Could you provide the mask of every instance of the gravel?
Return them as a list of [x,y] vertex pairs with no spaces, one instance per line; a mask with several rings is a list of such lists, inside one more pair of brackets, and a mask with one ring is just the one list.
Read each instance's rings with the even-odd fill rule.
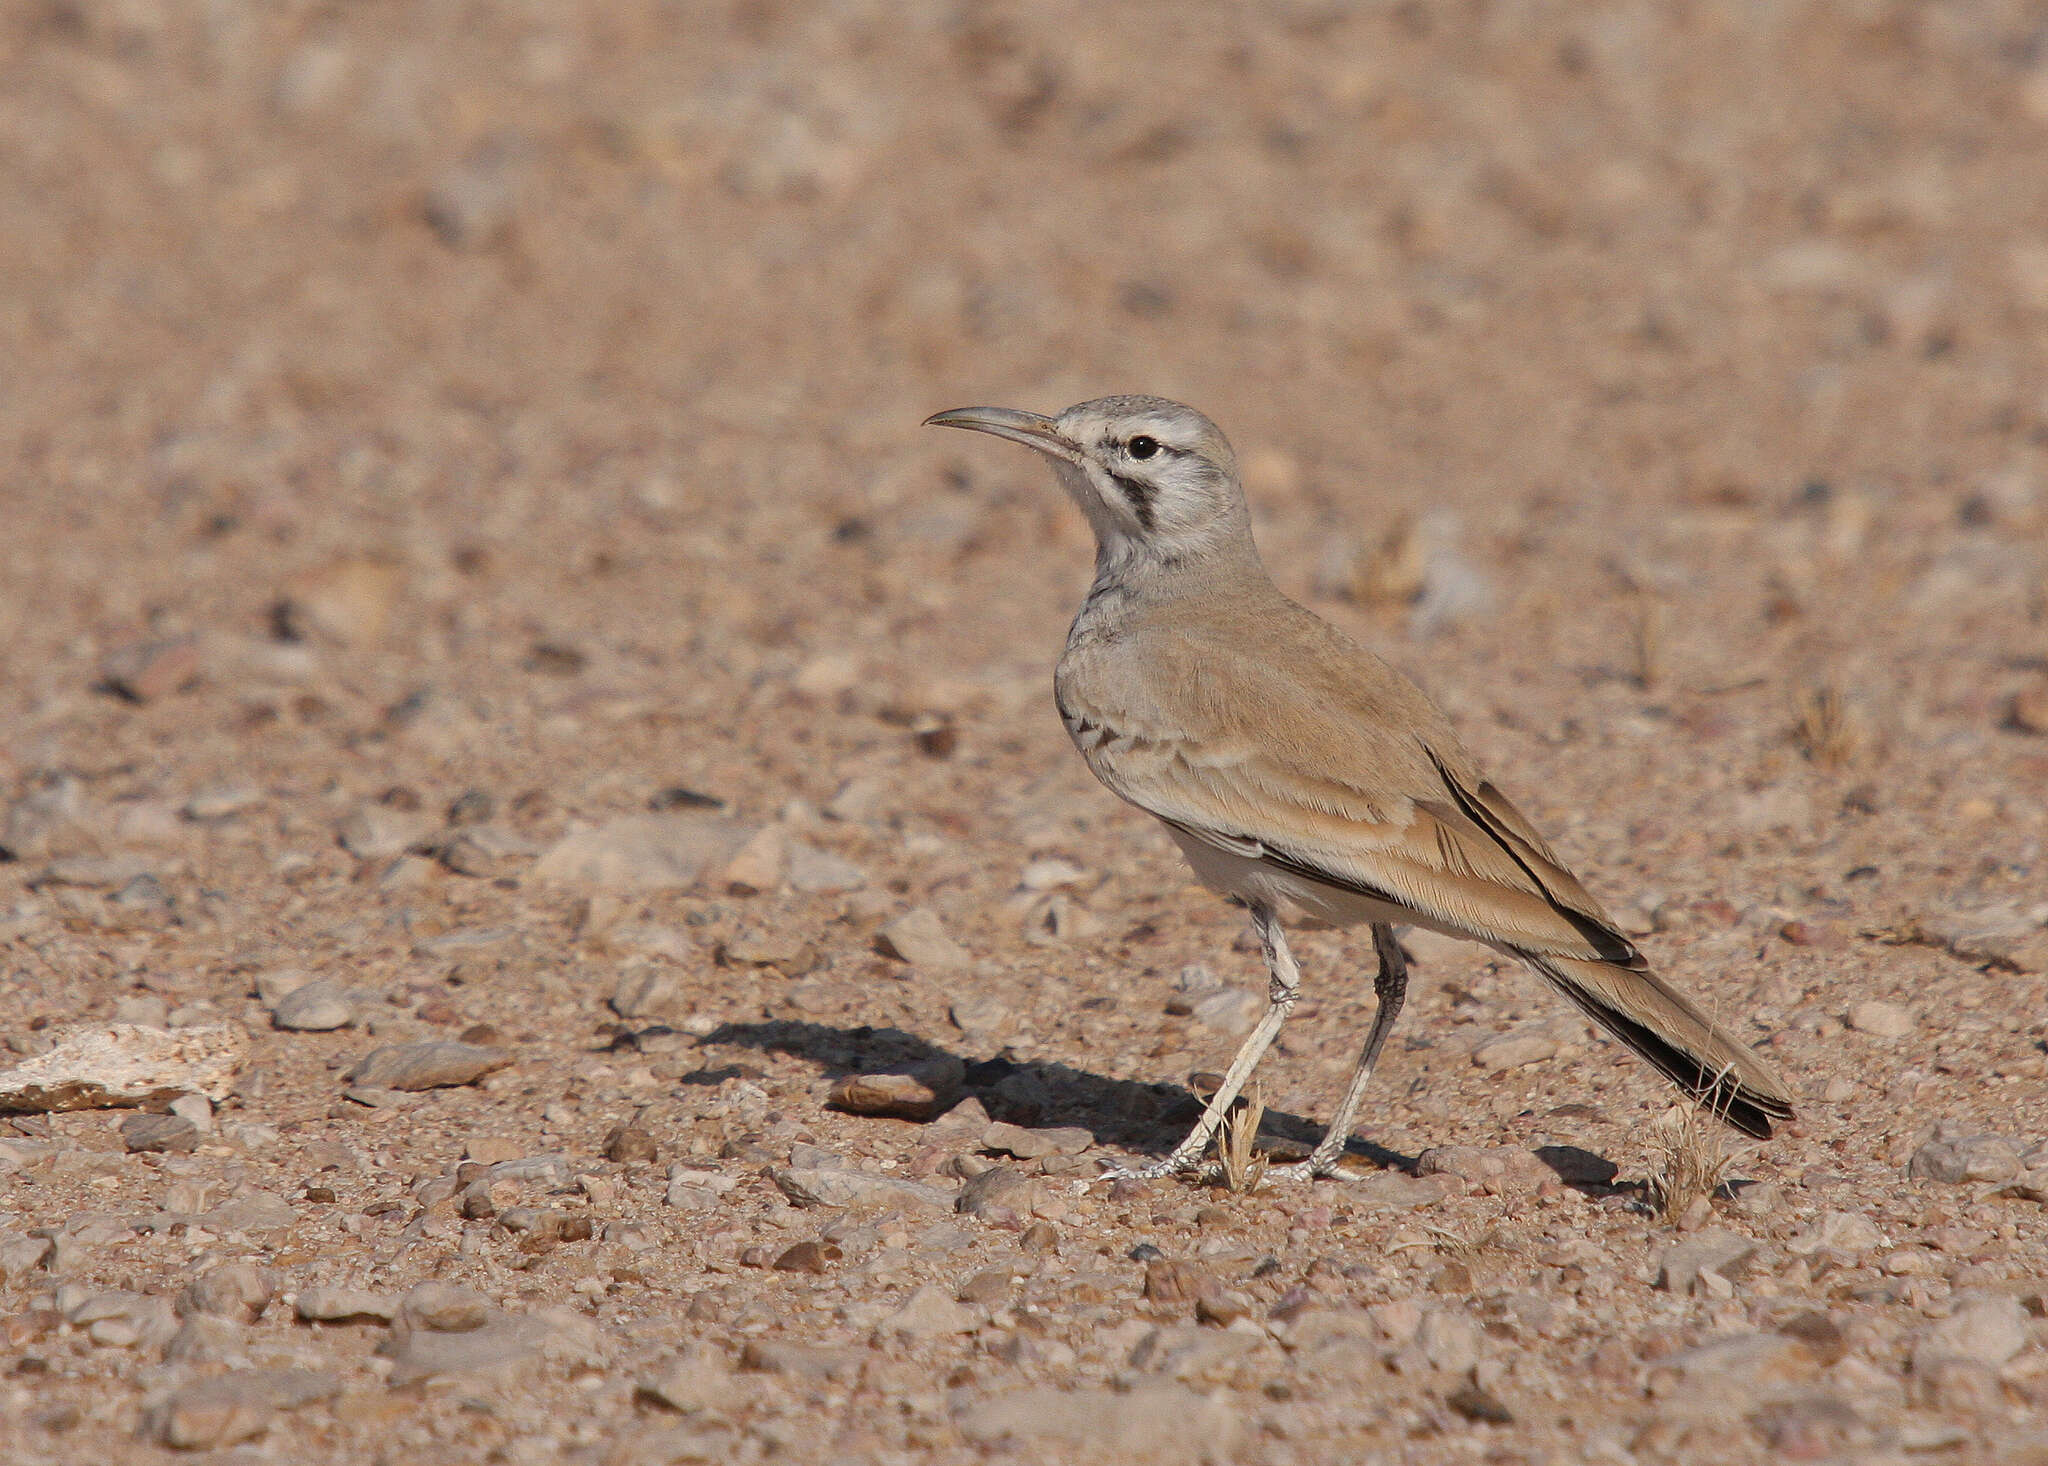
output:
[[[0,326],[17,369],[0,395],[0,1288],[6,1460],[117,1460],[174,1450],[283,1461],[1500,1461],[2027,1460],[2048,1412],[2043,683],[2048,75],[2022,6],[1677,8],[1618,6],[658,6],[0,6],[9,77]],[[1089,780],[1051,703],[1052,664],[1090,571],[1087,525],[1028,456],[917,427],[934,410],[976,400],[1043,410],[1111,390],[1165,390],[1213,413],[1235,443],[1265,559],[1286,591],[1431,689],[1495,778],[1667,977],[1786,1073],[1800,1118],[1691,1158],[1726,1183],[1667,1226],[1653,1207],[1674,1091],[1498,953],[1409,930],[1413,982],[1338,1179],[1122,1179],[1172,1147],[1266,994],[1243,914],[1198,888],[1165,833]],[[1337,1101],[1372,1015],[1370,941],[1297,921],[1302,996],[1257,1078],[1272,1159],[1303,1155]]]

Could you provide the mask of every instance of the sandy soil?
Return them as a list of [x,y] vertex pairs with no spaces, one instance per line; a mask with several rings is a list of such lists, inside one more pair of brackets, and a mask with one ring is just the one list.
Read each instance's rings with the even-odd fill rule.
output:
[[[1484,1461],[2048,1461],[2048,929],[2048,11],[2022,3],[1767,5],[837,3],[462,5],[19,0],[0,27],[0,1035],[19,1064],[90,1021],[247,1034],[217,1101],[0,1120],[0,1449],[10,1461],[151,1460],[183,1447],[274,1461]],[[1263,982],[1237,913],[1192,887],[1165,837],[1090,781],[1051,710],[1048,675],[1089,566],[1087,531],[1023,452],[917,427],[932,410],[982,401],[1048,410],[1112,390],[1182,397],[1233,435],[1280,585],[1414,674],[1660,965],[1771,1054],[1805,1098],[1798,1123],[1732,1154],[1717,1198],[1659,1210],[1672,1093],[1483,950],[1416,937],[1417,991],[1370,1098],[1350,1176],[1310,1186],[1087,1185],[1106,1164],[1161,1154],[1189,1119],[1188,1076],[1222,1066]],[[1282,1150],[1330,1112],[1371,1011],[1369,942],[1305,932],[1309,996],[1265,1069],[1268,1140]]]

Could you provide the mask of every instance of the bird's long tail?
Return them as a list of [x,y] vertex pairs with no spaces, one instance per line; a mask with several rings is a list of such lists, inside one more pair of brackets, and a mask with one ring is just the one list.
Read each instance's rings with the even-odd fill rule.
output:
[[1514,954],[1544,977],[1584,1013],[1720,1118],[1754,1137],[1769,1138],[1772,1121],[1792,1118],[1791,1093],[1782,1078],[1749,1047],[1718,1025],[1694,1003],[1650,971],[1517,949]]

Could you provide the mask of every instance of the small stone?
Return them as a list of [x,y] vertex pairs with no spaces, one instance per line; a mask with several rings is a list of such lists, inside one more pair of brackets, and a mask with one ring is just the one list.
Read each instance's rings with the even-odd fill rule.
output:
[[847,1075],[832,1084],[827,1103],[832,1107],[856,1114],[928,1121],[936,1118],[951,1108],[959,1096],[966,1072],[963,1060],[947,1055],[920,1062],[907,1072]]
[[175,1334],[165,1346],[164,1359],[167,1364],[193,1366],[230,1364],[248,1359],[251,1328],[239,1320],[204,1314],[185,1314]]
[[395,1328],[378,1350],[394,1361],[389,1383],[401,1389],[429,1378],[454,1375],[514,1377],[528,1365],[554,1359],[583,1363],[601,1360],[602,1352],[596,1327],[587,1319],[563,1309],[544,1309],[522,1314],[494,1313],[483,1326],[461,1332]]
[[837,1246],[814,1241],[796,1243],[777,1256],[771,1266],[780,1271],[823,1275],[828,1269],[829,1264],[843,1258],[843,1251]]
[[1787,1251],[1799,1256],[1809,1256],[1821,1250],[1854,1255],[1864,1253],[1882,1245],[1883,1238],[1874,1223],[1862,1213],[1842,1211],[1825,1213],[1815,1224],[1794,1234],[1784,1242]]
[[698,1211],[711,1209],[720,1205],[724,1196],[720,1190],[689,1179],[672,1174],[667,1186],[664,1199],[666,1205],[685,1211]]
[[185,635],[131,643],[112,652],[101,665],[100,674],[103,686],[127,700],[139,704],[151,702],[181,690],[197,681],[201,671],[201,656],[197,638]]
[[830,1380],[847,1379],[858,1375],[867,1356],[867,1351],[855,1348],[839,1348],[763,1339],[750,1339],[743,1348],[741,1364],[744,1369],[768,1373],[783,1374],[805,1379]]
[[255,975],[252,986],[260,1002],[272,1009],[292,992],[316,980],[313,974],[299,968],[266,968]]
[[83,780],[69,773],[42,776],[26,794],[9,806],[4,819],[0,819],[0,857],[22,861],[63,854],[82,845],[97,844],[96,833],[87,828],[88,812]]
[[1661,1398],[1684,1394],[1693,1399],[1719,1401],[1732,1392],[1753,1391],[1802,1382],[1812,1377],[1819,1361],[1801,1341],[1774,1334],[1744,1333],[1720,1338],[1657,1361],[1650,1369],[1647,1383],[1650,1394]]
[[21,1282],[30,1274],[42,1268],[52,1260],[56,1252],[56,1243],[52,1238],[46,1237],[16,1238],[0,1244],[0,1281]]
[[178,1300],[176,1311],[182,1316],[204,1316],[224,1318],[246,1323],[253,1322],[263,1314],[276,1292],[275,1275],[250,1263],[232,1263],[213,1267],[189,1284]]
[[1825,1313],[1809,1311],[1797,1315],[1780,1325],[1778,1332],[1802,1343],[1812,1351],[1822,1366],[1833,1365],[1849,1353],[1850,1342],[1840,1323]]
[[1142,1293],[1147,1301],[1162,1307],[1177,1308],[1192,1306],[1203,1294],[1216,1286],[1213,1275],[1207,1270],[1192,1262],[1161,1257],[1147,1262]]
[[754,833],[726,863],[715,879],[714,886],[734,895],[749,895],[772,891],[781,884],[787,857],[786,839],[781,827],[770,825]]
[[427,1041],[380,1047],[363,1058],[347,1075],[357,1086],[411,1092],[469,1084],[512,1063],[512,1057],[499,1048],[454,1041]]
[[674,971],[665,966],[627,967],[619,977],[608,1004],[618,1017],[631,1020],[652,1019],[682,1021],[694,1011],[694,1002]]
[[1445,1374],[1463,1374],[1469,1372],[1479,1361],[1483,1333],[1478,1322],[1462,1309],[1454,1307],[1436,1307],[1425,1312],[1416,1331],[1415,1341],[1431,1368]]
[[1226,1330],[1184,1325],[1168,1325],[1151,1329],[1132,1350],[1128,1361],[1132,1369],[1181,1381],[1210,1385],[1221,1384],[1241,1368],[1246,1353],[1259,1347],[1260,1335],[1248,1330]]
[[949,1007],[949,1016],[955,1027],[964,1034],[998,1036],[1006,1030],[1013,1016],[1010,1008],[1001,998],[991,993],[971,992],[954,998]]
[[831,819],[850,822],[865,821],[874,817],[887,807],[890,790],[885,780],[872,776],[859,776],[845,782],[825,805],[822,812]]
[[955,1202],[954,1194],[933,1186],[882,1174],[844,1168],[769,1168],[769,1179],[796,1204],[850,1207],[905,1205],[928,1210],[951,1210]]
[[453,873],[476,879],[494,879],[510,876],[535,855],[537,848],[534,843],[512,830],[494,824],[468,824],[439,839],[432,848],[444,867]]
[[165,1104],[186,1091],[201,1093],[216,1101],[226,1099],[246,1056],[249,1041],[239,1029],[226,1025],[198,1025],[169,1031],[137,1025],[116,1023],[65,1027],[52,1033],[53,1047],[0,1073],[0,1111],[48,1111]]
[[203,1135],[212,1133],[214,1116],[212,1103],[204,1096],[194,1093],[187,1093],[172,1100],[168,1106],[168,1114],[190,1121]]
[[817,954],[814,947],[796,932],[785,928],[742,931],[723,944],[719,951],[719,958],[726,966],[771,967],[788,976],[799,976],[817,966]]
[[925,1284],[916,1289],[897,1309],[885,1318],[880,1326],[883,1333],[900,1335],[914,1339],[927,1339],[970,1332],[980,1324],[981,1317],[975,1310],[956,1301],[945,1289],[933,1284]]
[[2003,1412],[2007,1407],[2005,1391],[1995,1368],[1981,1361],[1957,1356],[1943,1356],[1921,1363],[1916,1358],[1910,1395],[1913,1402],[1927,1408],[1958,1414],[1980,1416]]
[[885,954],[893,956],[916,968],[936,973],[961,971],[970,965],[968,954],[945,930],[937,915],[920,906],[884,926],[878,934],[878,944]]
[[1857,1031],[1881,1038],[1892,1039],[1903,1037],[1913,1032],[1916,1024],[1911,1012],[1901,1005],[1879,1000],[1866,1000],[1854,1004],[1848,1011],[1846,1018],[1848,1026]]
[[700,811],[625,816],[566,836],[541,855],[531,871],[537,880],[600,890],[645,891],[689,888],[713,862],[721,864],[745,841],[749,832],[735,823]]
[[148,861],[137,855],[71,856],[53,861],[36,876],[31,884],[38,889],[55,886],[94,890],[124,889],[135,881],[152,877]]
[[963,1303],[993,1305],[1003,1302],[1008,1299],[1015,1286],[1015,1274],[1010,1266],[998,1266],[981,1270],[966,1280],[954,1294]]
[[393,560],[375,555],[343,555],[294,576],[271,613],[278,632],[288,641],[324,640],[353,645],[372,644],[380,637],[404,582],[404,569]]
[[317,979],[295,987],[280,998],[271,1008],[272,1022],[281,1031],[325,1032],[347,1027],[355,1021],[354,1007],[347,994],[338,984],[324,979]]
[[606,1137],[603,1153],[607,1159],[616,1163],[627,1164],[652,1162],[658,1158],[657,1139],[649,1132],[634,1125],[620,1125],[614,1127]]
[[184,1117],[168,1114],[142,1113],[122,1121],[120,1131],[125,1148],[131,1153],[174,1152],[189,1153],[196,1149],[200,1138],[199,1128]]
[[2040,736],[2048,736],[2048,683],[2040,683],[2024,689],[2014,695],[2007,706],[2006,726],[2014,731]]
[[1216,1327],[1227,1327],[1249,1316],[1253,1309],[1252,1300],[1244,1294],[1217,1286],[1203,1293],[1196,1299],[1195,1316],[1200,1322]]
[[1848,1403],[1828,1395],[1804,1395],[1764,1403],[1748,1416],[1749,1423],[1761,1433],[1770,1448],[1790,1460],[1814,1461],[1832,1458],[1841,1459],[1848,1448],[1865,1444],[1872,1433]]
[[1513,1424],[1514,1417],[1507,1407],[1492,1393],[1475,1382],[1467,1382],[1445,1397],[1445,1403],[1455,1412],[1466,1419],[1478,1423],[1502,1425]]
[[267,1233],[288,1230],[297,1224],[297,1211],[282,1198],[270,1192],[248,1187],[244,1192],[202,1214],[199,1220],[208,1229],[217,1232]]
[[[156,1349],[165,1346],[178,1330],[169,1300],[126,1290],[111,1290],[88,1294],[63,1311],[66,1321],[86,1331],[88,1337],[96,1347]],[[65,1290],[59,1292],[60,1309]]]
[[981,1138],[981,1148],[988,1151],[1003,1152],[1024,1160],[1041,1159],[1048,1156],[1082,1154],[1096,1143],[1092,1131],[1082,1127],[1027,1128],[1000,1122],[990,1125]]
[[466,1332],[486,1326],[494,1312],[488,1300],[475,1290],[439,1280],[432,1280],[416,1285],[403,1297],[398,1314],[407,1326],[447,1333]]
[[2006,1137],[1987,1134],[1951,1136],[1943,1133],[1919,1147],[1909,1159],[1908,1177],[1944,1184],[2001,1183],[2010,1181],[2024,1170],[2020,1144]]
[[169,1005],[163,998],[153,995],[135,995],[117,1000],[113,1015],[113,1022],[163,1029],[168,1028]]
[[863,889],[867,884],[867,876],[860,868],[843,857],[798,841],[791,841],[788,849],[787,882],[793,890],[808,894],[837,894]]
[[260,786],[241,782],[230,782],[206,786],[194,792],[183,805],[181,812],[186,819],[196,823],[215,823],[229,819],[261,803],[264,796]]
[[1191,1005],[1191,1015],[1196,1023],[1218,1033],[1238,1035],[1248,1032],[1257,1024],[1268,1006],[1266,999],[1246,988],[1226,987],[1220,990],[1197,999]]
[[332,1398],[340,1391],[340,1381],[334,1374],[298,1369],[243,1369],[182,1385],[145,1412],[144,1431],[163,1445],[182,1450],[209,1450],[252,1439],[265,1431],[278,1411]]
[[1541,1025],[1527,1025],[1484,1041],[1474,1048],[1471,1057],[1475,1065],[1492,1073],[1504,1072],[1553,1058],[1559,1053],[1560,1043]]
[[1790,945],[1811,948],[1831,948],[1840,946],[1846,938],[1839,924],[1822,920],[1794,920],[1782,924],[1779,934]]
[[1731,1282],[1740,1278],[1742,1268],[1757,1252],[1757,1244],[1754,1239],[1724,1229],[1710,1228],[1692,1234],[1665,1249],[1658,1258],[1656,1286],[1679,1295],[1714,1296],[1718,1291],[1709,1286],[1708,1279],[1713,1276]]
[[958,1212],[993,1225],[1022,1227],[1025,1220],[1044,1203],[1042,1188],[1038,1182],[1008,1167],[995,1166],[973,1177],[963,1185],[954,1204]]
[[1532,1190],[1555,1177],[1555,1172],[1534,1153],[1514,1147],[1485,1148],[1464,1146],[1442,1146],[1426,1150],[1418,1157],[1417,1175],[1421,1177],[1436,1175],[1453,1176],[1484,1189],[1491,1194],[1503,1195]]
[[505,239],[514,222],[520,161],[524,150],[515,136],[493,134],[474,143],[459,161],[442,170],[420,201],[420,215],[442,244],[451,249],[472,252],[490,249]]
[[1064,1390],[1046,1385],[976,1402],[954,1418],[955,1427],[970,1441],[986,1447],[1010,1440],[1032,1449],[1043,1459],[1181,1462],[1219,1462],[1233,1459],[1243,1426],[1242,1417],[1226,1394],[1205,1395],[1178,1383],[1146,1383],[1126,1391],[1099,1389]]
[[1347,1179],[1344,1197],[1347,1207],[1361,1214],[1377,1212],[1411,1210],[1433,1205],[1462,1190],[1456,1179],[1440,1173],[1422,1177],[1413,1177],[1394,1171],[1369,1173],[1356,1179]]
[[360,806],[341,822],[336,831],[337,840],[348,853],[363,861],[387,861],[427,842],[435,828],[433,820],[420,812],[402,809],[383,803],[367,803]]
[[316,1286],[299,1291],[294,1301],[294,1311],[302,1321],[335,1323],[369,1321],[388,1323],[399,1314],[400,1301],[397,1297],[359,1290],[325,1286]]
[[2021,1304],[2009,1296],[1983,1294],[1961,1298],[1949,1316],[1925,1327],[1913,1343],[1911,1356],[1915,1373],[1923,1372],[1940,1359],[1957,1358],[1993,1368],[2001,1366],[2029,1343],[2030,1319]]
[[1069,862],[1054,858],[1044,858],[1027,863],[1020,877],[1020,886],[1027,891],[1044,892],[1085,883],[1088,878],[1087,872]]
[[1944,948],[1963,961],[1997,964],[2024,973],[2048,972],[2048,928],[2031,909],[2022,909],[2017,903],[2003,902],[1952,911],[1945,910],[1920,916],[1915,923],[1920,939]]
[[689,1348],[637,1382],[635,1396],[683,1414],[722,1410],[732,1403],[735,1388],[731,1370],[724,1356],[708,1346],[698,1345]]
[[1909,1247],[1898,1249],[1887,1254],[1880,1262],[1881,1270],[1888,1276],[1913,1276],[1928,1275],[1941,1270],[1940,1258],[1926,1249]]
[[408,1107],[418,1102],[414,1094],[396,1089],[372,1086],[351,1086],[344,1089],[343,1094],[346,1100],[372,1110],[394,1110]]

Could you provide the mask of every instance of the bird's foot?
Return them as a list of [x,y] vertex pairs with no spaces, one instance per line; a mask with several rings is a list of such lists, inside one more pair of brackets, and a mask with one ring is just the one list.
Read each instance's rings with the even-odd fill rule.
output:
[[1281,1165],[1268,1166],[1264,1174],[1266,1180],[1283,1183],[1305,1183],[1340,1175],[1334,1160],[1322,1161],[1312,1159]]
[[1175,1157],[1170,1156],[1163,1160],[1149,1165],[1137,1167],[1118,1165],[1108,1167],[1092,1180],[1096,1182],[1124,1180],[1148,1181],[1168,1178],[1193,1170],[1193,1163],[1180,1161]]

